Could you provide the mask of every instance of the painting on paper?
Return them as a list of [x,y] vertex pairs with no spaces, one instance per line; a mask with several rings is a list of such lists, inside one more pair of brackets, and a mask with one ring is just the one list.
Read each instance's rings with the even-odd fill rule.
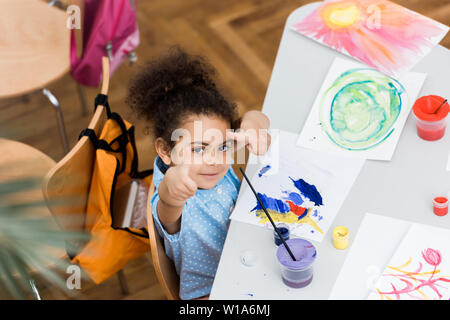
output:
[[450,242],[450,230],[416,224],[413,224],[380,277],[367,299],[396,300],[450,300],[450,248],[448,245]]
[[361,61],[367,65],[373,67],[386,74],[397,77],[408,71],[436,46],[448,32],[448,27],[433,20],[387,0],[327,0],[302,21],[296,23],[291,27],[297,32]]
[[392,156],[404,125],[412,106],[426,78],[425,74],[410,72],[404,77],[397,80],[386,75],[372,68],[365,67],[363,64],[347,59],[336,58],[330,68],[316,99],[298,140],[298,145],[304,147],[322,151],[345,154],[356,157],[379,160],[390,160]]
[[[251,181],[261,201],[274,221],[290,224],[290,234],[314,240],[321,241],[328,229],[360,171],[364,161],[359,159],[345,158],[296,147],[295,144],[296,134],[280,131],[278,135],[272,137],[271,149],[277,148],[278,152],[274,152],[271,159],[266,163],[261,163]],[[234,210],[231,219],[272,228],[270,221],[251,190],[247,185],[243,185]]]

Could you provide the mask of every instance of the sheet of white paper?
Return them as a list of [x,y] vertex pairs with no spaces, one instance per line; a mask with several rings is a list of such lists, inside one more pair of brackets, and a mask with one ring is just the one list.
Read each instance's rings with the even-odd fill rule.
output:
[[446,171],[450,171],[450,151],[448,157],[447,162]]
[[389,77],[374,69],[349,59],[335,58],[332,64],[314,103],[297,142],[298,146],[332,153],[361,158],[379,160],[391,160],[406,120],[426,78],[426,74],[410,72],[397,80]]
[[[261,163],[257,172],[251,179],[252,184],[260,196],[274,221],[289,223],[292,235],[320,241],[326,233],[351,188],[363,165],[365,160],[332,155],[295,146],[296,134],[280,131],[278,135],[272,133],[272,143],[269,151],[270,155]],[[232,215],[231,219],[262,226],[272,229],[272,225],[261,208],[257,207],[257,200],[250,188],[242,188]]]
[[390,260],[369,296],[368,299],[411,300],[438,299],[449,300],[450,296],[450,230],[446,229],[418,224],[413,224]]
[[410,227],[412,223],[407,221],[374,214],[366,213],[355,237],[351,242],[348,254],[334,285],[329,298],[333,300],[359,300],[366,299],[386,265]]

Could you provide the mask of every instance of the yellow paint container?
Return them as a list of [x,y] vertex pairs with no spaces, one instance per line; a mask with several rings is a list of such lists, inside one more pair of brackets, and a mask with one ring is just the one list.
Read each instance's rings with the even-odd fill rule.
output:
[[349,242],[348,238],[349,238],[349,229],[343,226],[339,226],[333,229],[333,243],[336,249],[346,249],[348,246]]

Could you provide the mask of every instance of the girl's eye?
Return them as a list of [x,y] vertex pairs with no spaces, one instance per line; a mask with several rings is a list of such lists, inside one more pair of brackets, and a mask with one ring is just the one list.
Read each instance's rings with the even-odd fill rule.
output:
[[232,148],[228,145],[223,145],[219,147],[219,151],[224,152],[228,151]]
[[195,147],[191,150],[195,153],[198,153],[199,154],[203,152],[204,150],[204,148],[202,147]]

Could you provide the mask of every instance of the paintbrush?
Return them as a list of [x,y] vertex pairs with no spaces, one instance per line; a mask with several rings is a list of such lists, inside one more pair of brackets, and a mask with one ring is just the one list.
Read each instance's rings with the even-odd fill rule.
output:
[[242,169],[243,168],[239,168],[245,179],[256,197],[259,204],[263,209],[268,218],[283,244],[293,260],[294,261],[296,261],[295,257],[285,241],[283,237],[276,226],[267,210],[263,204],[257,193],[250,182],[248,178]]
[[435,110],[433,114],[437,114],[437,112],[442,108],[440,107],[444,106],[447,101],[447,99],[445,99],[441,105]]

